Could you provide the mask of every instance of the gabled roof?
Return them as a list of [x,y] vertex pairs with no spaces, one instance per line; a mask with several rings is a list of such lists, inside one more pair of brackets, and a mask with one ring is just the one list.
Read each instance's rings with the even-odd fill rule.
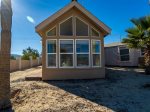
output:
[[88,11],[82,6],[78,3],[75,1],[72,2],[68,5],[57,12],[51,16],[49,17],[38,25],[36,27],[36,32],[38,32],[42,30],[44,28],[49,24],[51,23],[56,19],[68,11],[72,8],[75,7],[83,13],[88,17],[96,24],[106,32],[106,34],[110,34],[111,33],[111,29],[101,21],[98,19]]

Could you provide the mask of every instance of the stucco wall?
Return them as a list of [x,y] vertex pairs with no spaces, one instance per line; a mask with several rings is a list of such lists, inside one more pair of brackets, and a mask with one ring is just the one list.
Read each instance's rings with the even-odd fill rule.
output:
[[33,59],[32,64],[33,67],[38,65],[38,60],[34,60]]
[[28,60],[22,60],[21,63],[22,67],[20,68],[25,69],[26,69],[30,67],[30,61]]
[[16,60],[10,60],[10,71],[15,71],[19,69],[19,62]]

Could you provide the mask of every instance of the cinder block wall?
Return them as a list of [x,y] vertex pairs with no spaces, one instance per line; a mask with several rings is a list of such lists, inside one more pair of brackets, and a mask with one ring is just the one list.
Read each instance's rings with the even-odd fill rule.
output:
[[39,59],[31,60],[25,60],[18,59],[14,60],[10,60],[10,71],[13,72],[14,71],[26,69],[34,67],[39,66],[42,64],[41,59],[37,60]]

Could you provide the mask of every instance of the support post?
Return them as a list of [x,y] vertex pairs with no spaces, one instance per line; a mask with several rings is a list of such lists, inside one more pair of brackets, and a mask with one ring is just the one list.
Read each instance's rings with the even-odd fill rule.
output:
[[11,41],[11,34],[12,18],[12,13],[11,4],[11,0],[1,0],[1,11],[0,9],[1,17],[0,21],[1,23],[1,40],[0,49],[1,47],[0,52],[0,112],[1,110],[2,109],[3,109],[7,108],[11,106],[10,97],[10,63]]

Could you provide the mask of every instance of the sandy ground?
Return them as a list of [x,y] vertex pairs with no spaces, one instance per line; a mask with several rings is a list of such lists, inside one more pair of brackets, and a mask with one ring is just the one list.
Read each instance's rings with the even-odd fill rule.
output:
[[16,112],[150,112],[150,76],[144,75],[142,69],[137,69],[129,68],[131,69],[123,68],[107,68],[107,79],[86,80],[82,80],[60,81],[47,81],[49,82],[28,81],[28,82],[24,80],[25,76],[42,71],[40,67],[37,68],[34,68],[22,71],[11,73],[11,100],[13,105],[12,109]]

